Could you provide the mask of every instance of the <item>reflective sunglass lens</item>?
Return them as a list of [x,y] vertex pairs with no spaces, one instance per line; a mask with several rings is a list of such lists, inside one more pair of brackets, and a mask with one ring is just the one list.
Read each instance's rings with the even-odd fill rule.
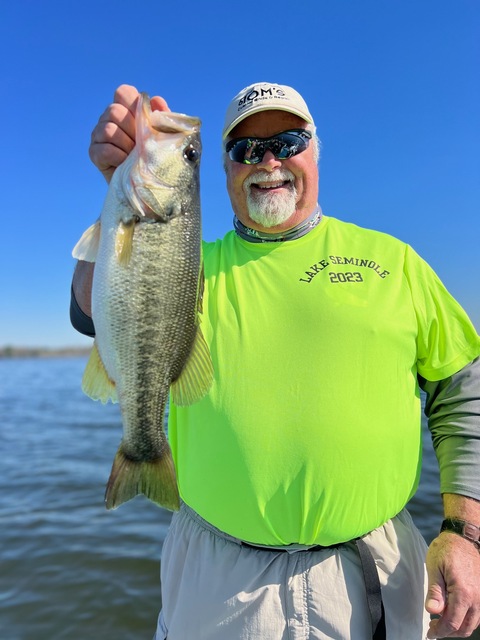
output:
[[263,157],[266,150],[264,145],[260,140],[249,139],[247,142],[246,149],[244,153],[243,159],[239,161],[248,164],[255,164],[261,161]]
[[229,148],[228,145],[226,150],[231,160],[236,162],[243,163],[252,154],[254,145],[253,141],[249,139],[242,139],[244,140],[232,141],[235,145]]
[[287,131],[276,135],[270,138],[240,138],[232,140],[226,145],[226,151],[231,159],[236,162],[247,164],[256,164],[262,160],[267,150],[271,151],[277,159],[287,159],[296,155],[304,151],[308,146],[309,141],[311,137],[311,133],[302,129],[297,130]]

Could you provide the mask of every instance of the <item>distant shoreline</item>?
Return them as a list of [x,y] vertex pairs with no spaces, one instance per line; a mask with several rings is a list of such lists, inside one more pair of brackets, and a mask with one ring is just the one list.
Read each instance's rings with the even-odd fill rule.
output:
[[22,347],[6,346],[4,347],[0,347],[0,359],[29,358],[77,357],[84,356],[88,356],[91,350],[91,347],[61,347],[57,348],[41,347]]

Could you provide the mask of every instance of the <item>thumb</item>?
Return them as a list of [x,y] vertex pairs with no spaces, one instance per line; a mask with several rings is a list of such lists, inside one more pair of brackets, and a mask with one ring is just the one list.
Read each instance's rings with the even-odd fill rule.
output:
[[440,571],[436,571],[434,576],[429,573],[429,584],[425,604],[425,608],[429,614],[441,614],[446,606],[446,593],[444,581]]
[[153,96],[151,99],[151,107],[152,111],[170,111],[170,110],[165,99],[159,96]]

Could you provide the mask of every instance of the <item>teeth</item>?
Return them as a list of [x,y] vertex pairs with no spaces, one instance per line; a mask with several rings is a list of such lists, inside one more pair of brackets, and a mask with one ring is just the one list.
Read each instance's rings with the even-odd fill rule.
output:
[[257,186],[262,189],[267,189],[276,188],[281,186],[284,184],[282,180],[281,182],[276,183],[258,184]]

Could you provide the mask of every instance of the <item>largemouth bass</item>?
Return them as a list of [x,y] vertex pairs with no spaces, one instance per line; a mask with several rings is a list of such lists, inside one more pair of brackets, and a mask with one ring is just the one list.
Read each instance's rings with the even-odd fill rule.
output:
[[163,425],[169,390],[176,405],[186,405],[197,401],[207,393],[213,378],[211,358],[199,325],[202,282],[199,171],[201,148],[199,119],[181,114],[151,111],[149,97],[143,94],[136,111],[136,147],[113,175],[99,221],[85,232],[73,251],[75,258],[95,262],[92,296],[92,315],[97,336],[82,381],[83,391],[95,400],[119,402],[123,425],[123,438],[114,460],[105,495],[107,509],[114,508],[141,493],[171,511],[179,508],[179,497],[173,460]]

